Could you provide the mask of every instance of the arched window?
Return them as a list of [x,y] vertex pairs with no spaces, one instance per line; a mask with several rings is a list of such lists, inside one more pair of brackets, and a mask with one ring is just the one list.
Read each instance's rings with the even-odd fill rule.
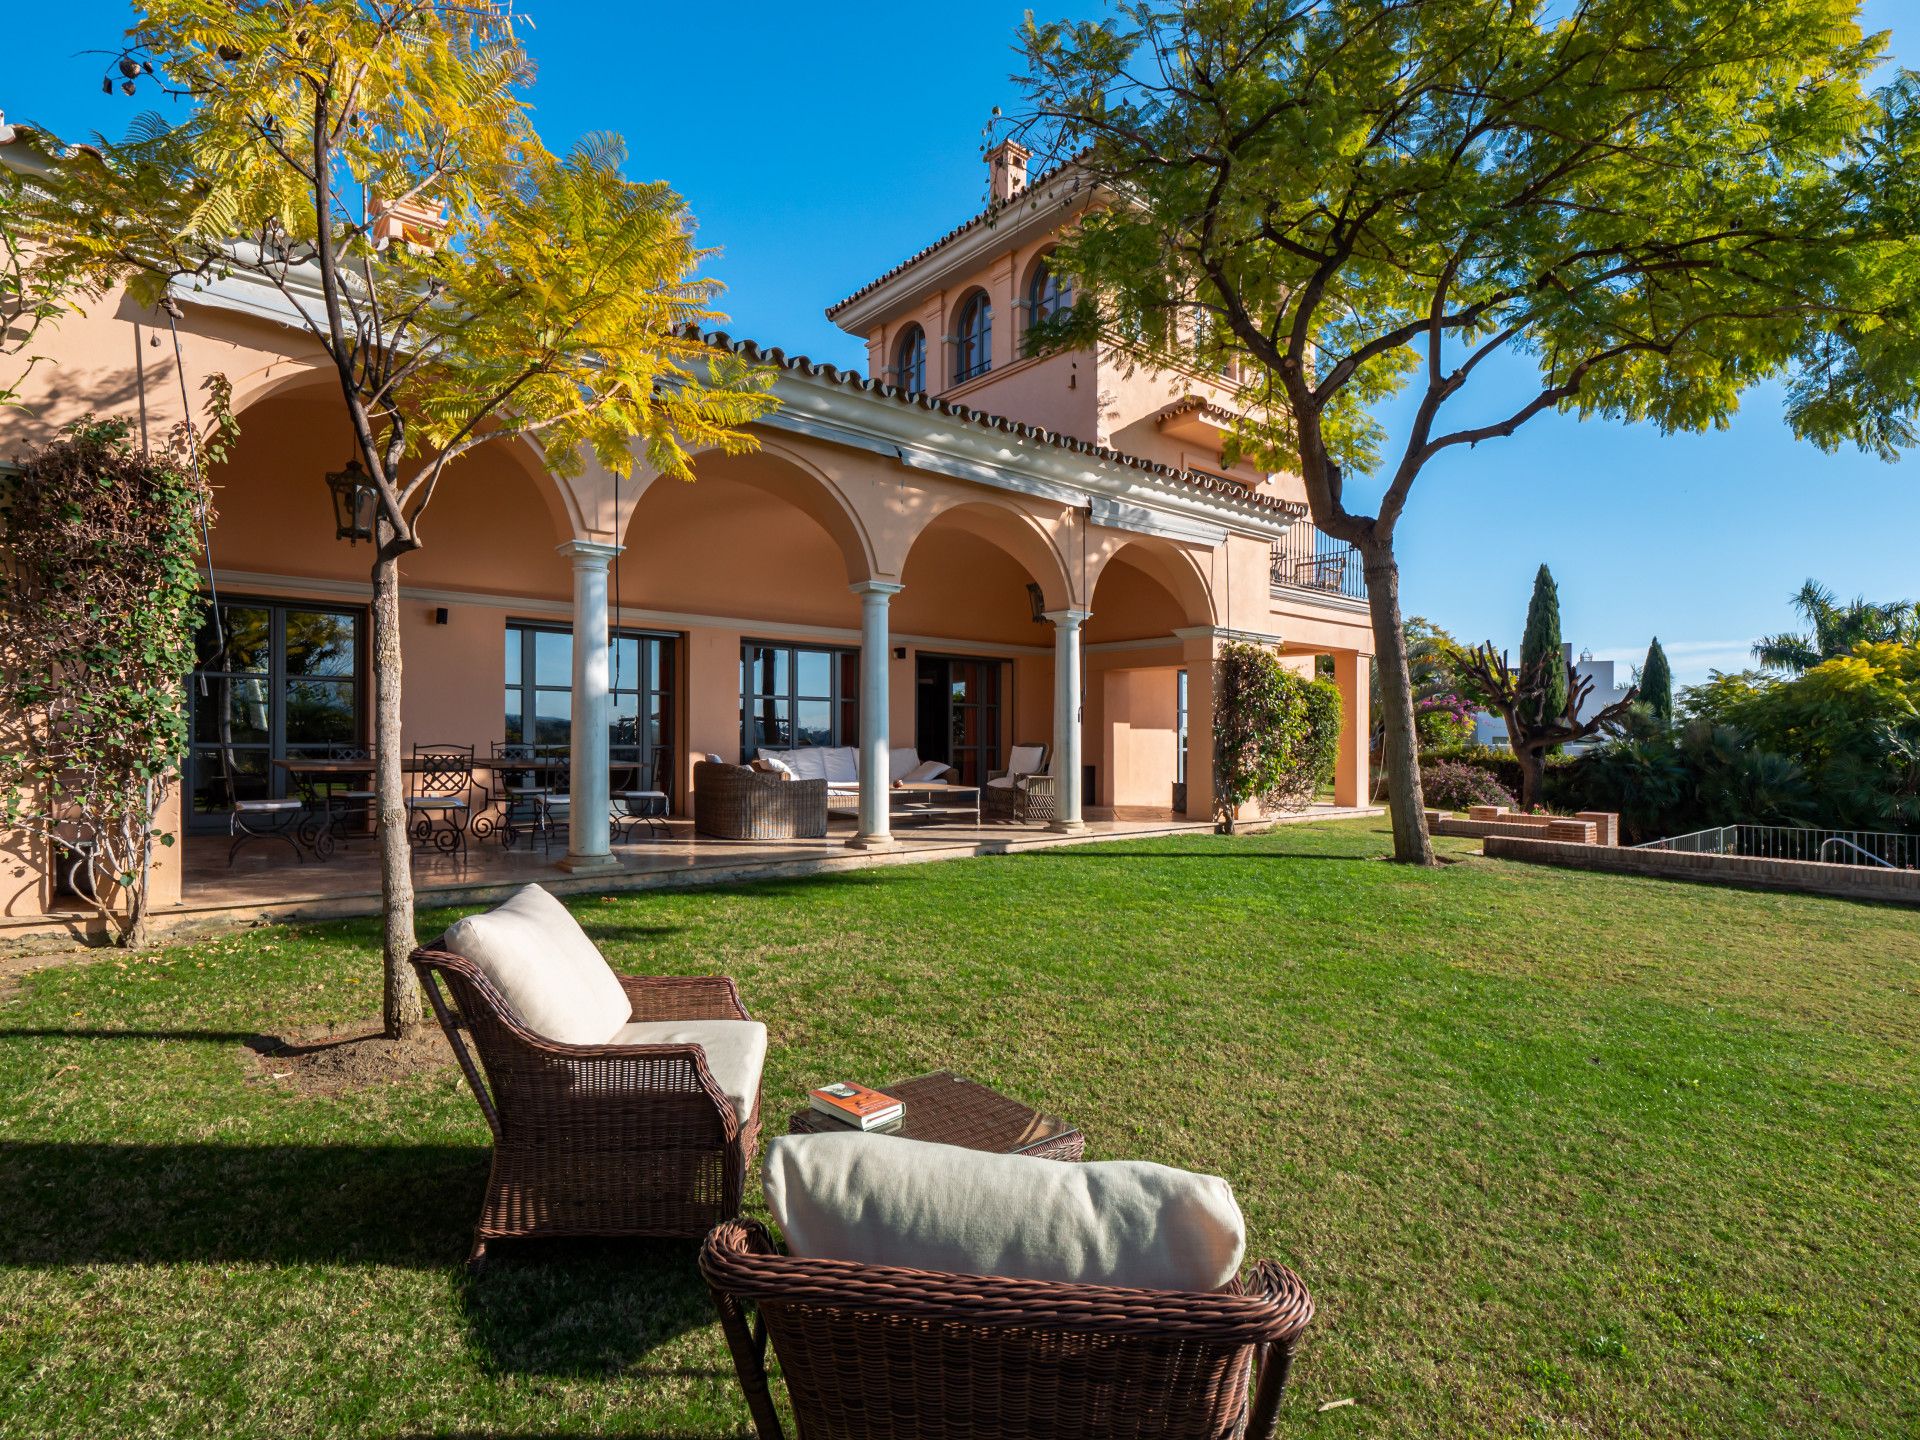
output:
[[987,372],[991,364],[992,306],[987,294],[983,291],[974,293],[962,307],[955,335],[956,348],[954,376],[955,383],[960,383]]
[[927,349],[925,333],[918,324],[909,326],[901,335],[896,345],[894,371],[896,385],[910,393],[917,394],[926,389],[926,353]]
[[1042,260],[1035,266],[1028,284],[1027,303],[1030,323],[1038,323],[1073,306],[1072,281],[1057,274],[1048,260]]

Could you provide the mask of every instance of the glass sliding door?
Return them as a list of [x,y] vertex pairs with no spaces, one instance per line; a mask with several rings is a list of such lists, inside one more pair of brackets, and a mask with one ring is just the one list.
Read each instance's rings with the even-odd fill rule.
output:
[[281,797],[298,790],[274,759],[326,756],[334,745],[359,745],[364,734],[363,611],[265,601],[223,601],[217,624],[210,613],[197,638],[197,665],[187,683],[190,741],[185,774],[186,821],[190,829],[220,829],[237,800]]
[[[612,634],[609,657],[610,758],[621,783],[636,770],[634,788],[652,777],[655,751],[672,748],[673,736],[674,635],[621,630]],[[506,628],[504,657],[506,742],[558,749],[571,743],[572,636],[570,630],[512,622]]]
[[741,681],[741,740],[743,760],[751,760],[761,748],[784,750],[806,746],[838,746],[858,744],[858,651],[748,641],[742,648]]
[[937,760],[955,767],[951,780],[964,785],[983,785],[992,770],[999,767],[1002,750],[1002,715],[1004,662],[990,659],[922,655],[916,665],[916,744],[922,760]]

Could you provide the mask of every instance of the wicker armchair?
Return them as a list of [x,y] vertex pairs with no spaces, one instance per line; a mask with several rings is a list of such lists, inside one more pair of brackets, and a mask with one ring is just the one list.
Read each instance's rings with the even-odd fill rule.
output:
[[728,839],[770,839],[815,838],[826,836],[828,819],[828,782],[823,779],[790,779],[737,766],[701,762],[694,767],[694,813],[696,834]]
[[711,1289],[760,1440],[783,1440],[764,1363],[769,1338],[779,1359],[800,1434],[811,1440],[1028,1440],[1104,1440],[1110,1436],[1268,1440],[1297,1342],[1313,1314],[1312,1298],[1296,1275],[1275,1263],[1257,1263],[1222,1293],[1157,1291],[949,1274],[784,1256],[757,1222],[732,1220],[717,1227],[702,1247],[700,1267]]
[[[477,1266],[494,1239],[565,1236],[702,1236],[716,1224],[739,1214],[743,1182],[760,1138],[759,1099],[743,1120],[709,1072],[702,1046],[689,1044],[579,1046],[553,1042],[525,1028],[490,981],[468,959],[428,946],[410,958],[494,1136],[492,1165],[468,1263]],[[750,1018],[730,977],[620,977],[637,1021]],[[478,1066],[440,988],[443,980],[480,1056]]]
[[1009,771],[996,769],[989,772],[988,783],[981,791],[983,818],[991,820],[1012,820],[1022,823],[1049,823],[1058,817],[1057,791],[1054,778],[1046,769],[1049,752],[1047,747],[1016,747],[1016,753],[1022,748],[1039,748],[1040,762],[1029,770],[1012,773],[1012,786],[996,785],[991,782],[1009,777]]

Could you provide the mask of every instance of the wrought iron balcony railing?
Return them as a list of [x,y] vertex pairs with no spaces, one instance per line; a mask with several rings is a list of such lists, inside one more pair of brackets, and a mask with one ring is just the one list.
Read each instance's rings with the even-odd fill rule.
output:
[[1349,543],[1338,541],[1307,525],[1295,525],[1274,545],[1271,573],[1273,585],[1365,600],[1366,590],[1359,552]]

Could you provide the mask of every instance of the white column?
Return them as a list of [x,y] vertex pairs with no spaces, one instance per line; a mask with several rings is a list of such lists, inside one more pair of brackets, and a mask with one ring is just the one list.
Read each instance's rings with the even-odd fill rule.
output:
[[860,718],[860,774],[858,832],[849,843],[855,848],[870,849],[891,846],[890,807],[889,671],[890,667],[889,600],[903,589],[901,584],[870,580],[853,583],[850,588],[862,604]]
[[1064,833],[1083,831],[1082,804],[1082,697],[1083,693],[1081,627],[1091,614],[1087,610],[1067,609],[1045,612],[1056,628],[1053,774],[1056,788],[1057,814],[1049,829]]
[[619,869],[610,849],[610,738],[608,573],[611,560],[620,553],[621,546],[575,539],[559,546],[558,552],[571,558],[574,574],[571,715],[571,796],[568,852],[561,865],[572,872]]

